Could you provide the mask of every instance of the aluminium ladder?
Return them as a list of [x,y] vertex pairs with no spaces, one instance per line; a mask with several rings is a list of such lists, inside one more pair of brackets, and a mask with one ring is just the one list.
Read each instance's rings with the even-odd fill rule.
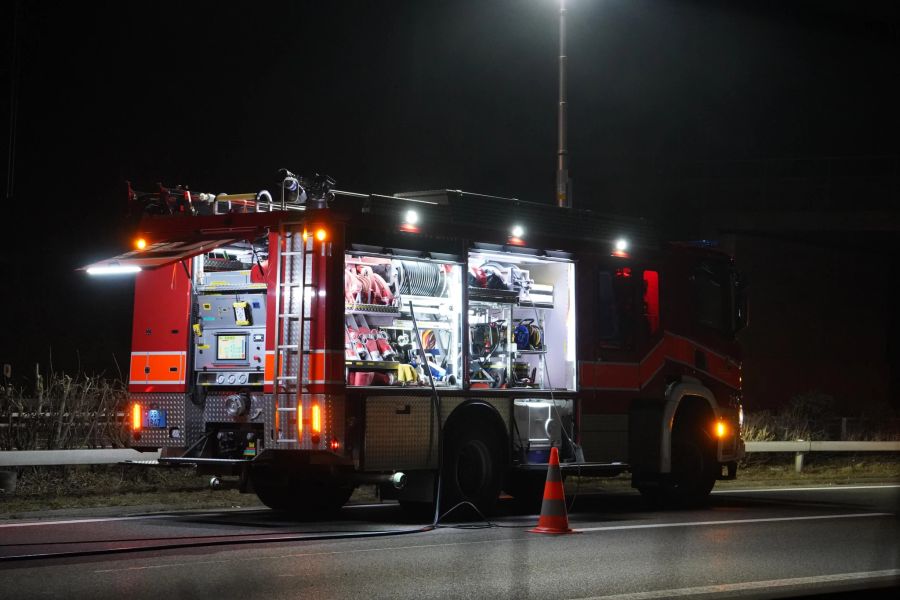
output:
[[303,235],[303,224],[282,222],[279,226],[278,255],[276,277],[275,334],[273,389],[275,405],[275,445],[301,445],[303,428],[298,428],[298,420],[302,420],[302,399],[309,381],[309,359],[312,322],[311,299],[313,285],[312,280],[313,237]]

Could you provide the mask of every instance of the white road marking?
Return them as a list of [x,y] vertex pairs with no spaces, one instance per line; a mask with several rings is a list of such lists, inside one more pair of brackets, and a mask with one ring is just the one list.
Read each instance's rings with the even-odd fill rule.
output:
[[854,490],[885,489],[891,489],[900,488],[900,484],[875,484],[871,485],[858,485],[852,486],[848,485],[844,486],[840,485],[825,486],[821,487],[791,487],[769,488],[756,488],[729,490],[713,490],[711,494],[736,494],[751,493],[774,492],[811,491],[831,491]]
[[812,520],[883,517],[888,516],[896,516],[892,513],[856,513],[852,514],[840,514],[766,518],[752,519],[737,519],[702,521],[693,521],[669,523],[655,523],[632,525],[605,526],[586,528],[576,528],[576,530],[582,532],[661,528],[730,525],[735,524],[762,523]]
[[171,518],[174,515],[148,515],[144,516],[117,517],[101,518],[64,520],[38,521],[19,523],[8,523],[0,524],[0,528],[28,527],[43,526],[81,524],[121,521],[157,519]]
[[[242,507],[240,508],[226,508],[218,509],[213,512],[206,510],[202,512],[186,512],[129,516],[121,517],[87,518],[81,519],[31,521],[11,523],[0,522],[0,528],[43,526],[122,521],[185,517],[216,516],[224,512],[228,513],[239,512],[259,512],[268,510],[263,507]],[[370,508],[382,506],[393,506],[389,504],[360,504],[358,505],[348,505],[343,508]]]
[[91,518],[64,520],[55,520],[29,521],[18,523],[6,523],[0,522],[0,528],[45,526],[77,524],[140,520],[160,519],[184,517],[192,517],[217,516],[224,512],[246,512],[259,511],[260,509],[256,507],[249,508],[225,508],[213,511],[207,510],[200,512],[190,512],[166,513],[117,517]]
[[654,599],[693,596],[708,594],[719,594],[793,587],[799,586],[803,587],[818,584],[856,582],[878,579],[889,578],[891,584],[896,584],[900,579],[900,569],[847,573],[827,575],[723,584],[663,590],[584,597],[577,600],[650,600]]

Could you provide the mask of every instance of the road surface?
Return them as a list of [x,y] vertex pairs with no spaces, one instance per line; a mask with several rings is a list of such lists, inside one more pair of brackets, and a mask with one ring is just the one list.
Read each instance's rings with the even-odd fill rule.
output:
[[[415,531],[421,525],[392,504],[346,507],[333,522],[297,522],[262,509],[32,522],[0,521],[0,589],[4,598],[114,598],[118,600],[193,598],[290,599],[414,598],[557,599],[614,598],[634,600],[679,597],[779,597],[842,591],[900,586],[900,485],[732,491],[714,494],[711,505],[703,510],[653,512],[642,509],[639,498],[629,492],[578,497],[569,521],[580,533],[558,537],[527,532],[537,521],[536,515],[518,513],[506,502],[490,528],[482,523],[459,523],[435,531],[355,538],[356,533]],[[10,561],[9,557],[69,552],[77,556]],[[153,550],[101,553],[144,546]],[[260,538],[290,538],[282,541],[258,542]],[[342,539],[313,539],[347,534]],[[160,548],[168,544],[193,547]]]

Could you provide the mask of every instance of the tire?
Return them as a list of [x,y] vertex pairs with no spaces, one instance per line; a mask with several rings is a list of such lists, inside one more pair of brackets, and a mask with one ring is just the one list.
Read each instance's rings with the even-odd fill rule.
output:
[[670,478],[662,490],[666,504],[678,507],[694,507],[706,503],[717,478],[716,444],[703,430],[694,428],[673,432],[672,449],[672,468]]
[[470,419],[460,423],[446,432],[446,437],[442,472],[443,488],[441,511],[445,513],[461,502],[470,502],[484,515],[490,514],[494,509],[499,496],[502,478],[501,467],[502,451],[500,441],[484,423]]
[[354,486],[346,484],[343,485],[321,480],[304,478],[266,470],[265,471],[253,470],[250,476],[251,484],[255,493],[262,503],[273,510],[289,513],[295,516],[307,518],[317,517],[336,512],[348,501],[354,490]]

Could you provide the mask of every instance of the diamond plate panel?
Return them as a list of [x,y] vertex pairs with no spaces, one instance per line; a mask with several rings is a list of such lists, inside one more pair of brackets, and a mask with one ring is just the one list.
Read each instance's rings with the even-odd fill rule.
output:
[[[204,422],[233,423],[263,423],[265,419],[264,414],[265,410],[265,399],[263,394],[235,392],[215,392],[207,394],[203,414]],[[235,417],[229,414],[226,409],[226,400],[231,396],[238,393],[250,398],[248,414]]]
[[[365,470],[382,470],[435,468],[437,464],[437,423],[433,416],[432,399],[428,397],[414,396],[373,396],[366,399]],[[432,436],[429,435],[429,429],[433,429]],[[430,449],[429,439],[432,443]]]
[[[133,440],[132,444],[138,446],[169,447],[181,447],[190,442],[188,436],[189,431],[186,427],[186,415],[187,405],[191,404],[186,394],[130,393],[129,402],[137,402],[144,409],[166,410],[166,429],[153,429],[145,428],[141,430],[141,436],[139,440]],[[181,431],[184,438],[170,438],[170,433],[174,428]]]
[[[432,419],[432,401],[430,397],[404,395],[392,396],[371,396],[366,399],[365,470],[423,469],[437,467],[437,425]],[[510,431],[513,398],[468,398],[464,396],[441,397],[441,415],[443,424],[459,406],[470,400],[477,400],[493,406],[501,416],[506,432]],[[433,434],[429,436],[430,427],[434,427]],[[432,443],[429,453],[429,439]]]

